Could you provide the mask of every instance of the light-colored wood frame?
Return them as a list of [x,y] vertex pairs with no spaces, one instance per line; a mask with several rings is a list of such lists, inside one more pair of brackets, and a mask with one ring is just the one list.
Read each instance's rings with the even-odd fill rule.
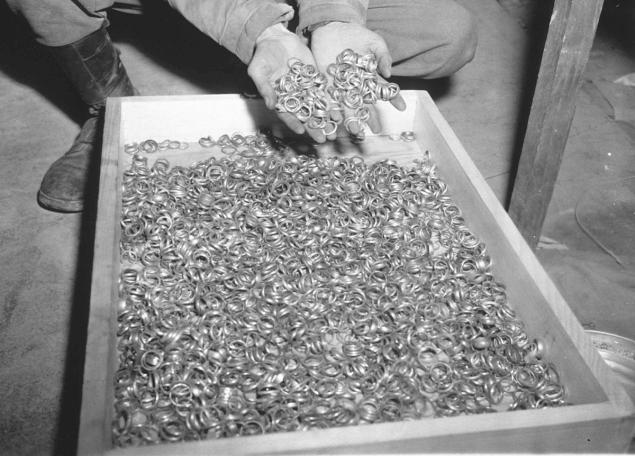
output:
[[[119,224],[121,173],[131,158],[122,152],[125,143],[147,139],[172,139],[195,142],[202,136],[233,132],[250,133],[264,126],[284,131],[261,102],[232,95],[121,98],[108,100],[102,157],[91,298],[78,451],[82,454],[172,455],[177,454],[267,454],[429,452],[518,452],[625,451],[634,432],[635,407],[597,352],[566,303],[444,119],[427,93],[405,91],[408,110],[401,114],[382,105],[380,114],[386,135],[412,129],[418,138],[413,142],[392,141],[384,135],[371,136],[358,147],[343,139],[320,148],[319,154],[361,154],[366,160],[391,159],[405,165],[429,151],[458,206],[462,209],[468,225],[487,245],[494,262],[494,276],[507,286],[510,302],[526,325],[530,336],[543,338],[549,347],[548,358],[557,365],[572,405],[558,408],[367,425],[320,430],[120,449],[112,449],[111,440],[112,379],[116,361],[115,344],[117,281],[119,270]],[[212,151],[194,146],[185,151],[167,152],[163,155],[173,163],[189,163],[206,157]]]

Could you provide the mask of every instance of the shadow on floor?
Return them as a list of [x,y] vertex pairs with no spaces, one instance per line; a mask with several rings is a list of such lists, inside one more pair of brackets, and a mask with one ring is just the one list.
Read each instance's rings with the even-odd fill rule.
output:
[[[21,18],[15,16],[8,8],[5,2],[0,2],[0,72],[19,83],[32,88],[76,122],[80,123],[85,115],[85,111],[79,98],[55,62],[42,46],[35,42],[28,26]],[[42,75],[46,75],[45,79]]]

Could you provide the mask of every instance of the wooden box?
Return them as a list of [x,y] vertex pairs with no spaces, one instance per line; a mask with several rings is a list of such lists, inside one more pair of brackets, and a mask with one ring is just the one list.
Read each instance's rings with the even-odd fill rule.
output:
[[[495,277],[507,286],[510,304],[525,323],[529,336],[543,339],[549,348],[547,357],[556,364],[572,405],[565,407],[354,426],[328,429],[118,449],[111,444],[112,385],[116,359],[115,347],[117,287],[120,263],[118,246],[122,171],[128,167],[131,159],[124,151],[124,144],[143,141],[147,139],[188,141],[193,145],[186,150],[159,152],[148,159],[167,157],[171,164],[189,164],[207,157],[210,152],[196,144],[199,138],[237,132],[248,134],[266,126],[284,135],[276,117],[258,100],[245,100],[233,95],[122,98],[108,100],[102,156],[91,297],[78,450],[79,454],[249,454],[487,452],[619,452],[627,449],[634,430],[634,405],[597,353],[570,309],[525,242],[427,93],[405,91],[404,95],[409,109],[400,113],[388,106],[382,106],[383,135],[370,136],[361,144],[356,145],[344,140],[338,141],[338,153],[362,155],[368,161],[389,158],[405,165],[429,151],[456,204],[461,208],[470,229],[486,243],[492,257]],[[417,139],[412,142],[390,140],[389,135],[414,130]],[[320,154],[327,155],[334,153],[332,144],[320,148]]]

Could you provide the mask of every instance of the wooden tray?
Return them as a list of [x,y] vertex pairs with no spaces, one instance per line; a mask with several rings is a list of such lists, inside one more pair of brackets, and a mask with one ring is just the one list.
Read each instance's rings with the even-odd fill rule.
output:
[[[455,135],[426,92],[404,91],[408,109],[400,113],[388,106],[381,106],[382,135],[371,136],[357,146],[343,138],[318,150],[320,156],[360,154],[368,161],[390,158],[405,166],[429,151],[456,204],[462,209],[469,228],[486,243],[493,261],[493,275],[507,286],[510,304],[525,323],[528,335],[543,339],[548,347],[547,358],[556,364],[567,391],[567,400],[575,405],[557,408],[364,425],[303,432],[282,433],[120,449],[111,447],[111,421],[113,398],[113,375],[116,365],[116,310],[119,267],[119,222],[122,171],[129,166],[131,157],[124,152],[124,144],[150,139],[187,141],[193,144],[188,149],[155,153],[149,159],[165,157],[173,164],[188,164],[209,157],[211,151],[198,146],[198,138],[238,132],[246,135],[266,126],[281,136],[288,133],[260,101],[243,99],[235,95],[110,98],[107,103],[95,242],[93,274],[78,450],[80,454],[172,455],[177,454],[258,454],[454,452],[466,451],[475,452],[625,452],[633,435],[635,407],[597,352],[566,303],[490,189]],[[416,141],[395,141],[388,138],[405,130],[415,131]]]

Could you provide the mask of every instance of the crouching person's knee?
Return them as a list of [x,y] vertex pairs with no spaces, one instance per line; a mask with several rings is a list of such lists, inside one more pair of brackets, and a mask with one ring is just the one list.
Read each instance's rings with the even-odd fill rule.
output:
[[457,7],[453,15],[449,19],[447,25],[441,28],[442,35],[440,38],[441,45],[437,48],[429,52],[437,54],[431,57],[432,62],[435,63],[428,73],[423,76],[426,78],[436,78],[449,76],[457,71],[472,60],[475,55],[477,44],[477,34],[475,21],[470,13],[461,7]]
[[[393,75],[429,79],[449,76],[464,66],[474,58],[477,42],[476,24],[471,14],[461,6],[453,2],[443,1],[442,5],[433,21],[428,17],[424,27],[415,29],[409,44],[403,47],[402,59],[397,58],[393,70]],[[430,12],[421,7],[419,12],[424,16]]]

